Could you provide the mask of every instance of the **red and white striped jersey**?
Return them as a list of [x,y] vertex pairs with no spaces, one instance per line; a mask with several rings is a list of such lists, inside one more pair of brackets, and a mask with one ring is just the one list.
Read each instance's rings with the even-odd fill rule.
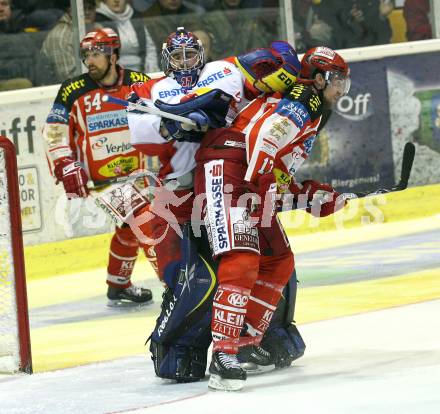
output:
[[127,69],[119,68],[119,77],[116,85],[109,87],[104,87],[97,83],[86,73],[65,81],[61,86],[46,121],[43,131],[43,136],[47,145],[47,153],[51,169],[60,160],[66,157],[73,158],[82,164],[91,180],[99,182],[114,177],[128,175],[133,171],[144,167],[142,154],[130,144],[127,116],[125,109],[118,105],[105,101],[101,98],[107,93],[119,98],[125,98],[133,83],[150,79],[147,75]]
[[[195,169],[196,164],[194,156],[200,144],[191,142],[168,141],[161,136],[160,131],[161,116],[147,114],[139,114],[128,112],[128,119],[131,136],[131,144],[146,155],[159,157],[160,164],[159,177],[169,179],[181,177]],[[167,103],[179,103],[184,96],[205,89],[219,89],[233,96],[235,100],[237,113],[248,101],[244,98],[245,86],[246,81],[241,71],[232,63],[228,61],[214,61],[206,64],[201,73],[196,86],[185,92],[175,79],[168,77],[163,77],[159,79],[153,79],[142,84],[133,85],[132,90],[143,99],[153,102],[158,99]]]
[[308,156],[312,148],[322,118],[323,102],[322,94],[316,94],[311,87],[298,83],[286,97],[278,93],[257,98],[246,106],[239,114],[231,128],[245,134],[248,168],[244,179],[249,182],[257,183],[260,175],[277,170],[277,175],[286,174],[291,178],[300,166]]

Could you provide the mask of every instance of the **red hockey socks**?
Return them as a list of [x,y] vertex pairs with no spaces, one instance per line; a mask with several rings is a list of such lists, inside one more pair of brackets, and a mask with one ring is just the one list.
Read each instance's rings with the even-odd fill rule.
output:
[[139,243],[129,227],[125,228],[116,228],[116,232],[112,238],[110,248],[108,267],[107,284],[114,287],[125,288],[129,287],[131,284],[130,280],[137,257]]
[[250,290],[248,289],[230,285],[220,284],[214,298],[212,320],[211,326],[213,339],[213,347],[214,351],[220,351],[233,354],[238,353],[238,343],[240,334],[243,327]]
[[249,329],[248,333],[253,336],[262,336],[269,326],[271,320],[275,311],[283,290],[283,285],[276,284],[260,280],[257,280],[254,287],[251,292],[248,305],[247,304],[246,322]]

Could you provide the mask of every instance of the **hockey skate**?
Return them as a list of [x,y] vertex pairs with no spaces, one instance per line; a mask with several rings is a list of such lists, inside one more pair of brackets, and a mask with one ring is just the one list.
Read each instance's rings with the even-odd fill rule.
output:
[[138,286],[132,285],[126,288],[118,288],[110,286],[108,287],[107,294],[108,301],[107,306],[112,307],[119,307],[142,306],[151,303],[152,299],[152,294],[151,290]]
[[240,363],[241,367],[249,374],[257,374],[267,372],[275,369],[275,365],[271,358],[271,354],[259,346],[253,345],[247,345],[249,346],[240,347],[239,352],[237,358]]
[[245,371],[241,367],[236,355],[232,354],[228,354],[220,351],[213,352],[211,363],[209,368],[210,376],[208,387],[215,390],[232,391],[237,391],[242,389],[244,385],[247,376]]

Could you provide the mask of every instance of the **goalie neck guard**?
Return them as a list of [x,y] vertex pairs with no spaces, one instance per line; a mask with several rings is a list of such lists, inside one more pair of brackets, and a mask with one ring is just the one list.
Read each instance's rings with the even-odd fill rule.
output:
[[169,35],[162,48],[162,55],[161,64],[165,75],[175,78],[178,83],[185,89],[190,89],[196,85],[201,71],[205,64],[204,50],[201,42],[193,33],[186,31],[183,27],[179,27],[175,32]]

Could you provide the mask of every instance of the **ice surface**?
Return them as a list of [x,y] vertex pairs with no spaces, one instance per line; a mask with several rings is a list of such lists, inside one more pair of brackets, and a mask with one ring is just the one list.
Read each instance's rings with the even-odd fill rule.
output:
[[438,318],[440,311],[440,300],[427,302],[304,325],[300,329],[307,345],[306,355],[290,368],[248,378],[244,391],[229,393],[207,391],[207,380],[190,384],[173,384],[155,378],[151,361],[144,356],[140,356],[40,374],[7,376],[0,377],[0,413],[10,414],[105,413],[178,413],[203,414],[270,413],[283,408],[283,412],[313,414],[317,413],[432,414],[440,413],[440,332]]

